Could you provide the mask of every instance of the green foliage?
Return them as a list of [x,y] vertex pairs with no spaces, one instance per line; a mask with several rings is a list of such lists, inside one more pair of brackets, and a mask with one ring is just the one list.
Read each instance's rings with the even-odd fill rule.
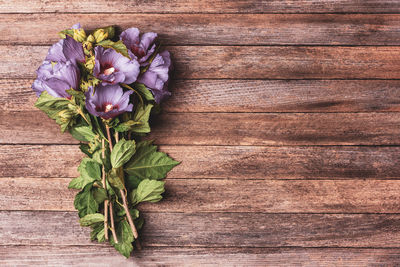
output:
[[86,215],[82,218],[79,221],[80,225],[85,227],[90,226],[94,224],[99,222],[103,222],[104,220],[104,215],[100,213],[93,213],[95,214],[90,214]]
[[97,213],[98,209],[98,204],[95,199],[92,191],[93,183],[92,183],[85,185],[84,189],[77,194],[74,201],[74,207],[78,210],[78,214],[80,218],[84,217],[88,214],[92,214]]
[[137,188],[138,189],[133,190],[131,194],[131,200],[133,204],[134,205],[135,205],[141,202],[157,202],[161,200],[162,198],[161,194],[165,191],[164,186],[165,182],[154,180],[153,180],[146,179],[141,181]]
[[99,222],[92,225],[91,224],[92,230],[92,231],[90,235],[92,241],[93,240],[98,240],[98,242],[104,242],[105,240],[104,224]]
[[135,82],[134,87],[147,101],[154,101],[154,97],[152,93],[144,84],[140,83],[136,83]]
[[113,38],[115,34],[115,30],[113,26],[108,26],[110,27],[100,28],[95,30],[92,34],[96,43],[102,42],[103,41],[107,39],[111,39]]
[[111,48],[115,50],[117,52],[128,58],[130,58],[127,47],[123,43],[121,40],[114,42],[108,39],[97,43],[97,45],[101,46],[105,48]]
[[80,174],[80,176],[70,181],[69,188],[81,189],[85,187],[87,184],[92,183],[97,180],[101,181],[101,172],[100,168],[101,168],[100,164],[93,160],[94,159],[87,158],[83,158],[78,168],[78,170]]
[[157,147],[153,145],[148,141],[142,141],[137,144],[136,151],[131,160],[125,165],[124,170],[131,176],[137,177],[142,180],[147,179],[163,179],[170,170],[175,166],[180,163],[172,159],[162,152],[157,152]]
[[121,123],[120,123],[113,127],[116,131],[121,132],[126,132],[133,128],[133,126],[142,124],[139,122],[137,122],[132,120],[128,120],[128,121]]
[[108,172],[107,177],[108,182],[114,187],[118,189],[123,189],[125,188],[124,181],[123,170],[120,166],[120,168],[113,168]]
[[128,222],[126,220],[122,220],[116,224],[116,232],[118,240],[118,243],[115,243],[115,239],[111,236],[110,242],[115,248],[118,251],[128,259],[133,249],[132,243],[134,240],[133,234]]
[[129,130],[134,133],[145,134],[145,133],[149,133],[151,129],[150,130],[149,119],[151,110],[153,106],[153,104],[146,104],[138,103],[136,110],[133,116],[133,121],[137,122],[136,124],[132,125],[132,126]]
[[93,196],[96,202],[99,204],[103,203],[108,197],[107,195],[107,191],[103,188],[97,187],[93,187],[92,190]]
[[71,37],[76,40],[76,41],[81,42],[85,41],[87,37],[85,31],[81,28],[79,29],[67,29],[60,32],[59,33],[60,37],[64,39],[65,39],[67,35]]
[[43,91],[37,100],[35,106],[47,114],[50,118],[55,120],[61,127],[62,132],[64,132],[75,123],[77,114],[78,116],[77,108],[70,100],[63,98],[54,97],[47,93],[47,91]]
[[128,161],[129,161],[132,156],[135,152],[135,141],[133,140],[129,140],[121,139],[115,146],[112,152],[111,153],[111,164],[113,168],[118,168],[120,167]]
[[93,132],[91,128],[91,127],[84,125],[78,125],[76,126],[71,128],[69,131],[74,138],[80,141],[84,142],[88,142],[93,141],[96,136]]

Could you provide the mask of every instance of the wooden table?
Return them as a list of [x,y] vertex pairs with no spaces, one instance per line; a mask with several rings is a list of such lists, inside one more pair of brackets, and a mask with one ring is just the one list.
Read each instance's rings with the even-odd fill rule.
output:
[[[201,265],[232,266],[293,266],[298,265],[329,266],[400,265],[400,260],[400,51],[400,0],[321,0],[259,1],[199,0],[139,1],[117,0],[60,1],[0,1],[0,143],[0,265],[164,266]],[[162,41],[172,53],[175,66],[175,79],[172,85],[173,96],[164,106],[164,114],[153,123],[153,137],[160,148],[182,163],[167,178],[165,199],[161,203],[141,206],[147,222],[141,234],[144,249],[127,260],[107,245],[89,242],[89,229],[80,228],[73,204],[74,191],[66,189],[69,181],[77,175],[77,166],[82,156],[76,143],[68,134],[62,135],[57,125],[32,106],[36,98],[30,88],[36,69],[44,58],[50,45],[58,40],[57,32],[77,22],[88,29],[115,24],[125,28],[135,26],[144,31],[158,32]]]

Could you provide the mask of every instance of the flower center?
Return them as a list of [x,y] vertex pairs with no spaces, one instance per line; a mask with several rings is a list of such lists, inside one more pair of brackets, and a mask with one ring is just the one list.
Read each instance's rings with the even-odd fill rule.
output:
[[100,73],[104,74],[105,75],[110,75],[116,71],[116,70],[111,63],[107,62],[103,63],[100,67]]
[[104,69],[104,74],[107,75],[113,74],[112,73],[116,70],[114,69],[116,68],[112,67],[110,68],[109,68],[105,70]]
[[114,105],[110,103],[104,103],[100,106],[96,106],[96,111],[99,112],[104,112],[106,113],[111,111],[115,109],[118,109],[119,107],[118,105]]
[[139,46],[135,45],[134,44],[131,48],[132,53],[139,58],[141,58],[145,56],[146,54],[146,52]]
[[111,104],[109,104],[105,106],[105,112],[108,112],[112,110],[113,109],[113,105]]

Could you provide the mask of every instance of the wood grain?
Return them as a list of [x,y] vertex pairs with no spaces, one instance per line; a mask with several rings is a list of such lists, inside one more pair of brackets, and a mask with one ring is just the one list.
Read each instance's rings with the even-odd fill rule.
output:
[[19,265],[54,266],[62,265],[73,266],[90,266],[95,262],[96,266],[124,266],[128,265],[139,266],[261,266],[360,266],[376,266],[394,266],[400,261],[400,248],[386,249],[354,248],[209,248],[165,247],[147,247],[140,251],[135,251],[130,259],[123,258],[113,248],[100,246],[96,247],[92,246],[0,246],[0,265],[5,266],[19,264]]
[[[400,178],[400,171],[398,167],[400,160],[400,147],[396,146],[382,147],[354,146],[330,146],[326,147],[316,146],[283,146],[273,147],[251,146],[161,146],[161,150],[167,153],[175,159],[182,162],[169,173],[168,177],[175,178],[209,178],[244,179],[344,179],[355,178],[368,179],[372,178],[385,179]],[[83,155],[77,145],[1,145],[0,150],[0,177],[52,177],[56,178],[77,176],[77,167]]]
[[[194,247],[334,247],[363,247],[394,248],[400,246],[400,227],[399,223],[400,215],[374,214],[278,214],[256,213],[154,213],[148,212],[143,214],[146,221],[141,235],[143,246]],[[108,246],[89,241],[89,229],[79,226],[77,212],[21,211],[1,211],[0,216],[5,219],[0,220],[0,245],[61,245],[65,246],[80,245],[94,245],[97,247]]]
[[51,1],[51,4],[39,0],[35,0],[27,2],[22,0],[15,0],[11,2],[3,1],[0,10],[1,13],[12,13],[53,12],[60,13],[81,12],[96,13],[100,12],[131,13],[195,13],[400,13],[400,4],[395,0],[368,0],[358,1],[336,0],[288,0],[284,1],[280,0],[257,1],[247,0],[232,1],[226,0],[202,0],[198,1],[172,0],[142,1],[136,0],[132,1],[122,0],[111,1],[103,0],[90,0],[83,2],[76,0],[71,0],[67,2],[60,0]]
[[[390,46],[380,47],[318,47],[298,46],[292,47],[260,46],[171,46],[165,48],[171,51],[175,68],[175,78],[200,79],[307,79],[400,79],[400,54],[397,47]],[[48,46],[0,46],[0,52],[3,56],[0,60],[0,78],[33,78],[36,70],[44,59],[48,49]]]
[[[320,181],[314,180],[297,181],[291,180],[276,181],[266,180],[223,180],[201,179],[166,179],[166,190],[163,200],[157,204],[147,203],[139,205],[139,210],[146,212],[188,212],[192,213],[203,212],[257,212],[280,213],[400,213],[399,201],[400,181],[382,180],[356,180],[340,181],[324,180]],[[74,198],[77,191],[67,189],[70,179],[66,178],[1,178],[2,187],[0,187],[0,202],[4,203],[0,208],[0,210],[27,210],[75,211],[73,204]]]
[[[157,140],[157,144],[180,145],[396,145],[400,144],[400,130],[397,126],[400,122],[400,116],[396,113],[329,113],[223,113],[166,113],[152,119],[152,132],[147,138]],[[6,112],[0,111],[0,128],[4,129],[0,133],[0,144],[75,144],[79,143],[68,133],[62,134],[58,125],[39,110],[28,112],[22,111]],[[25,131],[28,124],[30,131]]]
[[[284,14],[184,14],[111,14],[104,16],[96,14],[5,14],[0,17],[0,44],[44,44],[49,45],[58,41],[59,37],[57,33],[64,29],[70,28],[73,22],[79,22],[88,31],[99,27],[117,24],[123,29],[131,27],[138,27],[142,32],[151,31],[160,33],[160,39],[163,44],[176,45],[326,45],[398,45],[400,41],[400,34],[398,30],[400,26],[400,15],[352,15],[326,14],[322,15]],[[9,27],[10,23],[14,27]]]
[[[291,112],[395,112],[400,111],[400,80],[395,80],[173,80],[170,89],[173,95],[163,105],[163,110],[167,112]],[[37,98],[31,87],[34,79],[0,79],[0,99],[3,99],[0,111],[38,111],[33,105]]]

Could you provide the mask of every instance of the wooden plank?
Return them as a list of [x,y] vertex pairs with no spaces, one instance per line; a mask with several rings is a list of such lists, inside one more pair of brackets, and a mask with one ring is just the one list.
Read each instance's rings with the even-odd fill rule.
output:
[[[392,46],[382,47],[322,47],[292,46],[288,47],[272,46],[171,46],[165,48],[171,51],[175,68],[175,78],[202,79],[214,79],[218,78],[227,79],[323,79],[400,79],[400,54],[397,47]],[[0,78],[33,78],[36,70],[44,59],[48,49],[48,46],[0,46],[0,52],[3,56],[0,60]],[[212,64],[209,63],[212,58]]]
[[123,266],[127,265],[152,266],[268,266],[350,266],[382,265],[387,266],[397,265],[400,260],[400,250],[396,248],[390,249],[350,248],[210,248],[152,247],[146,247],[140,251],[135,251],[130,259],[126,259],[119,254],[112,247],[94,246],[0,246],[0,264],[4,266],[15,265],[56,266],[60,265],[69,266]]
[[[370,178],[387,179],[400,178],[400,171],[398,167],[400,160],[400,147],[391,146],[387,147],[349,146],[309,146],[305,147],[295,146],[264,147],[260,146],[161,146],[161,150],[167,153],[175,159],[182,162],[169,173],[168,177],[175,178],[203,178],[258,179],[340,179],[359,178],[366,179]],[[77,177],[77,167],[83,155],[77,145],[1,145],[0,150],[0,177]]]
[[[180,145],[400,145],[400,130],[398,126],[400,122],[400,116],[396,113],[302,113],[216,113],[167,113],[153,118],[152,123],[152,132],[148,138],[157,140],[157,144]],[[39,110],[29,112],[24,111],[10,112],[0,112],[1,121],[0,144],[74,144],[79,143],[67,133],[62,135],[58,125]],[[29,131],[25,130],[29,124]]]
[[[163,110],[169,112],[365,112],[400,111],[400,80],[395,80],[173,80],[170,89],[173,93],[171,98],[164,102]],[[0,98],[3,102],[0,106],[0,111],[31,111],[38,110],[33,106],[37,98],[31,88],[32,79],[0,79]]]
[[15,0],[11,2],[4,1],[0,7],[0,13],[7,13],[57,12],[85,12],[92,13],[103,12],[108,13],[112,12],[119,13],[178,13],[182,12],[189,13],[291,13],[400,13],[400,5],[398,1],[394,0],[369,0],[357,1],[335,0],[288,0],[284,1],[280,0],[257,1],[247,0],[234,1],[224,0],[199,0],[194,1],[176,0],[161,0],[146,2],[137,0],[133,1],[119,0],[114,1],[100,0],[90,0],[83,2],[76,0],[71,0],[67,2],[60,0],[53,1],[49,4],[39,0],[35,0],[27,2],[22,0]]
[[[168,212],[247,212],[300,213],[400,213],[399,200],[400,180],[358,180],[338,181],[325,180],[321,181],[313,180],[300,181],[290,180],[277,181],[265,180],[223,180],[201,179],[167,179],[164,200],[156,204],[150,203],[141,204],[139,208],[141,211]],[[67,189],[70,179],[66,178],[1,178],[2,187],[0,187],[0,203],[4,203],[0,208],[0,210],[41,210],[64,211],[75,211],[73,204],[74,198],[77,191]]]
[[[284,14],[175,14],[111,14],[103,17],[96,14],[7,14],[0,17],[0,44],[41,44],[48,45],[56,42],[59,38],[57,32],[71,27],[72,21],[80,22],[85,29],[91,30],[101,26],[112,25],[118,20],[118,26],[124,29],[134,26],[144,32],[151,31],[159,33],[162,44],[177,45],[276,45],[301,45],[398,45],[400,41],[400,34],[398,30],[400,26],[400,15],[352,15],[326,14],[322,15]],[[14,27],[9,27],[10,23]]]
[[[365,247],[396,248],[400,246],[400,228],[399,223],[400,215],[374,214],[277,214],[255,213],[143,213],[146,222],[141,234],[143,246],[216,247],[335,247]],[[66,246],[81,245],[108,246],[89,241],[89,229],[81,227],[78,222],[78,215],[74,212],[64,212],[2,211],[0,225],[0,245],[62,245]]]

